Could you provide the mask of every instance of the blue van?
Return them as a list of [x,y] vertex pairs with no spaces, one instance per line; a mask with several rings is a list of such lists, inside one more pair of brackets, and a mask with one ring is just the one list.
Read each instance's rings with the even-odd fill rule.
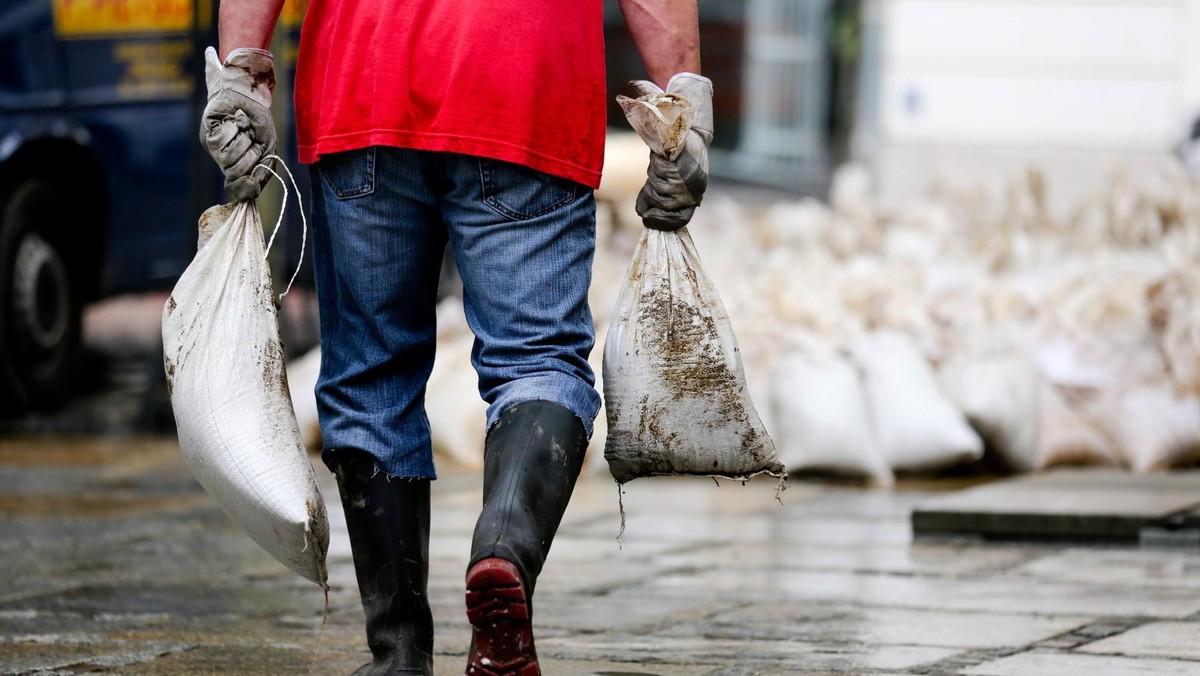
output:
[[[194,256],[197,218],[206,207],[225,201],[219,172],[200,146],[197,131],[205,93],[202,83],[202,49],[215,41],[216,0],[4,0],[0,5],[0,400],[9,408],[50,407],[64,400],[80,344],[81,311],[87,302],[112,294],[169,287]],[[281,71],[288,65],[303,9],[302,3],[289,2],[280,25],[287,36],[276,42]],[[283,120],[279,136],[287,138],[289,124]]]

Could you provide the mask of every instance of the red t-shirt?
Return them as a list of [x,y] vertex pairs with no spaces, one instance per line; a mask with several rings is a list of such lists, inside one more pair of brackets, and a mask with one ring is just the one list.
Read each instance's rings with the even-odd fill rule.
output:
[[295,87],[296,116],[300,161],[314,163],[320,155],[378,145],[463,153],[510,161],[597,188],[603,159],[605,120],[603,9],[600,0],[311,0],[302,28]]

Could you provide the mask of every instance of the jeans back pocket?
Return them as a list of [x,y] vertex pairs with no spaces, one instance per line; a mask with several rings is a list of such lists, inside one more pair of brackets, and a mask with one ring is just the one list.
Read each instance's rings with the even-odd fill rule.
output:
[[368,195],[374,192],[376,147],[367,148],[322,155],[315,165],[317,172],[328,189],[339,199],[345,200]]
[[479,163],[484,201],[491,208],[505,217],[515,220],[525,220],[547,214],[569,203],[576,198],[582,186],[572,181],[513,163],[481,157]]

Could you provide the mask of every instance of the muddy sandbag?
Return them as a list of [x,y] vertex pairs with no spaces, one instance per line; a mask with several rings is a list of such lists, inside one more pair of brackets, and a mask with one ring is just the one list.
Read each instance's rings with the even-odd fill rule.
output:
[[[602,372],[608,430],[604,455],[618,484],[640,477],[663,475],[695,475],[745,479],[765,472],[783,480],[787,474],[748,394],[741,357],[730,321],[715,287],[705,273],[688,228],[667,231],[644,228],[619,295],[605,343]],[[690,128],[690,102],[669,93],[622,100],[632,124],[653,151],[670,157]]]
[[326,556],[329,534],[325,506],[292,409],[276,314],[276,308],[258,208],[251,202],[214,206],[201,215],[198,252],[177,283],[164,308],[162,323],[164,363],[182,454],[193,475],[233,521],[270,554],[301,576],[327,588]]

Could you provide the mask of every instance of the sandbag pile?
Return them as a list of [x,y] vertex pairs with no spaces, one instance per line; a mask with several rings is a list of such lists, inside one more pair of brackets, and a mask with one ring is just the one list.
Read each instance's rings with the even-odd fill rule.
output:
[[722,288],[744,352],[749,383],[769,383],[766,423],[789,470],[837,471],[888,484],[892,472],[924,472],[975,461],[985,452],[1014,471],[1034,471],[1061,464],[1118,465],[1142,472],[1193,464],[1200,459],[1200,279],[1200,193],[1173,164],[1137,184],[1119,172],[1107,192],[1060,219],[1045,207],[1046,184],[1032,171],[1001,188],[944,189],[893,214],[874,207],[863,171],[850,167],[839,172],[828,204],[810,198],[756,206],[712,195],[695,231],[699,247],[727,255],[706,257],[712,278]]
[[[1200,191],[1174,163],[1164,163],[1157,173],[1133,178],[1117,171],[1105,191],[1063,216],[1049,212],[1045,179],[1031,170],[1003,184],[937,189],[927,197],[888,213],[875,206],[867,173],[853,166],[837,171],[829,200],[803,199],[754,204],[713,187],[689,228],[736,333],[750,397],[789,472],[830,471],[888,484],[897,472],[928,472],[976,461],[982,454],[1020,473],[1062,465],[1122,466],[1140,472],[1194,464],[1200,456]],[[642,229],[620,206],[631,204],[645,174],[645,150],[631,134],[609,145],[591,298],[599,341],[608,335],[617,296]],[[477,399],[466,360],[454,360],[435,388],[432,406],[461,406]],[[449,440],[438,449],[443,457],[476,458],[482,437],[482,415],[475,412],[480,432],[470,439]],[[591,470],[605,471],[603,411],[591,445]],[[451,348],[467,331],[456,325],[443,339]]]

